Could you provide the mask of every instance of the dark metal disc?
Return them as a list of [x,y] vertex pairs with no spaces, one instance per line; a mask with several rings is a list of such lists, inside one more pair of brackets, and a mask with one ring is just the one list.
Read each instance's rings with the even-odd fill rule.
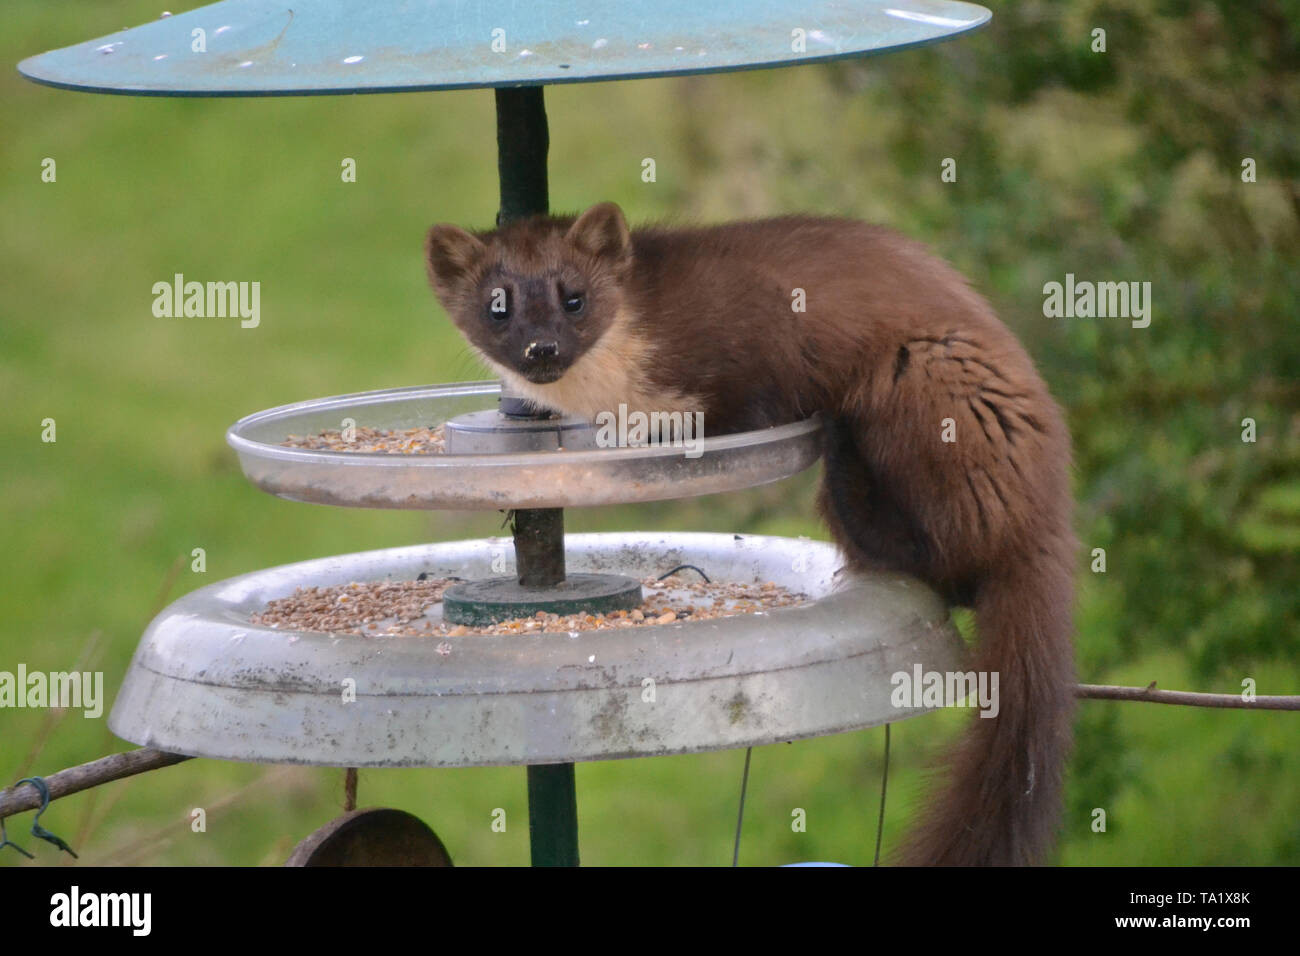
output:
[[358,866],[453,866],[452,861],[442,842],[428,826],[407,812],[391,809],[369,808],[349,812],[318,829],[298,844],[285,865],[291,867]]
[[507,620],[531,617],[542,611],[564,616],[581,613],[600,614],[621,610],[632,610],[640,606],[642,599],[640,583],[634,578],[613,574],[572,574],[558,585],[542,588],[525,588],[513,578],[495,578],[455,584],[443,593],[443,612],[445,620],[469,626],[481,627]]

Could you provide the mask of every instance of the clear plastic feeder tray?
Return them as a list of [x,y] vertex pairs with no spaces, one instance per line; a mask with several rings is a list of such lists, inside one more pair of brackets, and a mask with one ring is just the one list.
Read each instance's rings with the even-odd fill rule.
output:
[[427,387],[410,387],[346,395],[279,407],[244,417],[228,429],[227,440],[237,453],[246,476],[261,489],[290,500],[345,506],[398,509],[474,510],[575,507],[663,500],[734,491],[785,478],[813,465],[820,453],[820,422],[815,418],[774,428],[702,439],[699,457],[688,457],[683,448],[670,445],[496,454],[430,454],[418,455],[316,451],[282,446],[288,435],[308,435],[342,427],[343,418],[353,419],[357,426],[387,429],[435,427],[461,414],[495,408],[501,387],[494,381]]

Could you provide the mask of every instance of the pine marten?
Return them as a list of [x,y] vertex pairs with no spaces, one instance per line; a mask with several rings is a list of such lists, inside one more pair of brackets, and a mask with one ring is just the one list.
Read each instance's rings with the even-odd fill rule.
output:
[[943,784],[897,859],[908,864],[1010,865],[1042,863],[1054,844],[1071,735],[1074,683],[1071,625],[1074,563],[1069,435],[1063,417],[1022,346],[960,274],[917,243],[884,228],[845,219],[795,216],[694,228],[651,226],[630,231],[619,206],[603,202],[574,217],[537,216],[473,234],[450,224],[432,227],[426,242],[427,269],[436,295],[477,354],[519,393],[550,410],[592,418],[621,404],[643,412],[704,412],[705,435],[776,426],[820,412],[824,420],[824,472],[817,507],[851,568],[900,570],[926,582],[954,604],[974,607],[979,636],[976,668],[999,674],[1000,710],[994,719],[976,717],[943,772]]

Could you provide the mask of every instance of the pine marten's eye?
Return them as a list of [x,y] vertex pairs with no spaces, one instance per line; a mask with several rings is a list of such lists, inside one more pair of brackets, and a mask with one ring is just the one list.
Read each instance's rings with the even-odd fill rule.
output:
[[510,316],[510,299],[505,288],[494,288],[489,298],[487,310],[489,317],[499,321],[506,321]]
[[566,313],[573,314],[581,313],[585,305],[585,296],[580,293],[572,293],[563,297],[562,304]]

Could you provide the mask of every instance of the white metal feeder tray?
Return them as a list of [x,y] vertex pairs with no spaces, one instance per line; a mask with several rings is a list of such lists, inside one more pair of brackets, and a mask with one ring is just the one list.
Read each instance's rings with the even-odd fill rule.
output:
[[[365,552],[262,570],[205,587],[175,602],[154,620],[142,640],[108,721],[114,733],[132,742],[179,753],[230,760],[364,767],[445,767],[553,763],[737,748],[866,728],[922,712],[891,705],[894,674],[964,669],[965,649],[940,598],[918,582],[900,575],[845,576],[835,547],[825,543],[773,537],[691,533],[618,533],[569,535],[565,548],[570,569],[655,577],[681,564],[697,565],[718,582],[772,583],[808,595],[807,604],[723,618],[619,629],[504,636],[423,637],[304,633],[253,625],[249,616],[299,587],[447,576],[487,577],[510,547],[510,539],[484,539]],[[355,701],[344,703],[347,681],[355,681]]]

